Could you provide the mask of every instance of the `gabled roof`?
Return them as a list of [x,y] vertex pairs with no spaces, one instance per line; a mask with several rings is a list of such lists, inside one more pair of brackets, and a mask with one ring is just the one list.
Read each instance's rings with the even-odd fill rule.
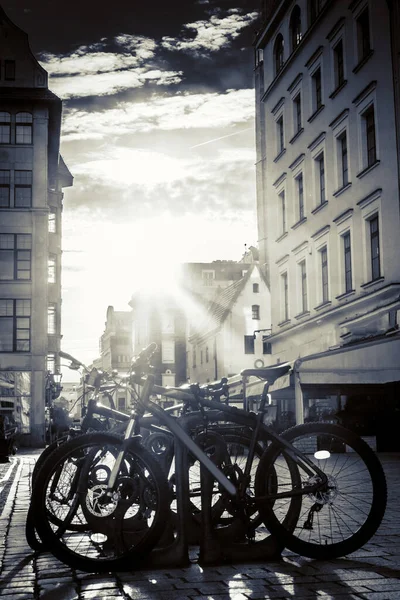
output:
[[205,319],[195,326],[195,331],[190,337],[204,336],[212,331],[220,328],[226,319],[240,294],[245,287],[254,269],[258,268],[261,277],[266,284],[265,279],[257,264],[251,264],[246,274],[239,280],[218,292],[214,298],[210,303],[208,309]]
[[61,105],[61,99],[47,88],[17,87],[0,87],[0,94],[1,98],[9,99],[38,100],[43,100],[59,102]]

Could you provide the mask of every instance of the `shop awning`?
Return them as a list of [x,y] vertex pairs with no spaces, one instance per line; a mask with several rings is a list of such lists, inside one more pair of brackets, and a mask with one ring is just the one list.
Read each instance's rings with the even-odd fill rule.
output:
[[315,385],[366,384],[383,384],[400,380],[400,335],[393,336],[332,350],[298,359],[295,364],[295,369],[299,375],[301,385]]

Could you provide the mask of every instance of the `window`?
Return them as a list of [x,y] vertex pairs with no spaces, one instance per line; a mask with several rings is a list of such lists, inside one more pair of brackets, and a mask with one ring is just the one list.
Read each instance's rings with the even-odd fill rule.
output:
[[206,346],[205,353],[205,362],[208,363],[209,361],[209,350],[208,346]]
[[253,293],[259,293],[259,284],[257,283],[253,283]]
[[193,349],[192,363],[192,367],[195,368],[196,368],[196,349]]
[[336,88],[340,87],[344,82],[344,65],[343,42],[342,38],[336,45],[333,50],[334,56],[334,64],[335,86]]
[[284,62],[284,43],[283,36],[279,33],[275,40],[274,49],[274,60],[275,72],[275,76],[280,72],[283,66]]
[[16,144],[32,144],[32,124],[33,120],[31,114],[27,112],[21,112],[16,114]]
[[15,60],[5,60],[5,80],[10,81],[14,81],[15,79]]
[[303,178],[303,174],[301,173],[296,179],[297,196],[298,214],[298,219],[299,221],[303,219],[304,217],[304,195]]
[[348,173],[348,156],[347,139],[347,135],[345,131],[339,138],[338,136],[339,154],[340,178],[340,183],[342,187],[346,186],[349,182]]
[[51,335],[56,334],[56,304],[54,303],[49,303],[48,308],[48,324],[47,333]]
[[30,234],[0,234],[0,280],[30,280],[31,276],[31,247],[32,239]]
[[363,137],[365,140],[365,149],[366,167],[372,166],[377,160],[376,138],[374,108],[372,104],[362,115],[364,131]]
[[323,204],[326,200],[325,179],[324,153],[323,152],[316,158],[317,174],[317,184],[319,204]]
[[48,216],[48,232],[51,233],[56,233],[57,231],[57,214],[56,209],[52,208],[51,207]]
[[325,246],[320,250],[321,270],[321,275],[322,297],[322,303],[325,303],[329,301],[329,292],[328,269],[328,260],[327,247]]
[[202,366],[203,362],[203,350],[201,350],[200,353],[200,363]]
[[252,319],[255,320],[259,320],[260,318],[260,306],[258,305],[252,305]]
[[0,144],[10,144],[11,140],[11,116],[9,112],[0,111]]
[[280,118],[276,121],[277,133],[277,151],[279,155],[284,149],[284,130],[283,115],[279,117]]
[[0,170],[0,208],[8,208],[10,205],[10,170]]
[[48,260],[48,283],[56,283],[56,275],[57,259],[56,255],[50,254]]
[[272,354],[272,344],[268,341],[269,337],[267,336],[263,336],[262,341],[262,347],[263,355],[270,354]]
[[212,270],[208,271],[204,270],[203,269],[202,274],[203,285],[207,286],[211,286],[213,285],[213,281],[215,278],[215,271]]
[[312,76],[312,82],[313,104],[313,110],[314,112],[318,110],[322,107],[322,86],[321,69],[322,68],[318,67]]
[[295,134],[299,132],[302,128],[301,95],[299,92],[294,99],[293,101],[294,115],[294,132]]
[[15,207],[24,208],[31,207],[32,203],[32,171],[24,170],[25,171],[15,171],[15,196],[14,203]]
[[255,349],[254,336],[252,335],[245,335],[244,338],[244,350],[245,354],[253,354],[255,353]]
[[289,307],[288,284],[288,276],[287,272],[281,273],[281,292],[282,302],[281,306],[282,310],[282,321],[284,322],[289,319]]
[[301,313],[307,312],[308,308],[307,282],[306,260],[304,260],[299,263],[300,275],[301,302]]
[[27,299],[0,299],[0,352],[30,352],[30,330],[31,302]]
[[293,51],[297,47],[301,40],[302,35],[301,34],[301,13],[300,8],[297,4],[293,10],[291,14],[290,23],[289,27],[290,27],[291,51]]
[[49,373],[54,374],[55,372],[55,353],[48,353],[46,359],[46,368]]
[[370,240],[371,269],[371,279],[375,280],[381,277],[380,261],[380,250],[379,227],[379,219],[377,213],[369,220]]
[[286,213],[286,204],[285,191],[282,191],[279,195],[279,199],[280,221],[280,234],[282,235],[287,232]]
[[362,61],[371,51],[370,33],[369,12],[367,7],[362,12],[357,19],[357,35],[358,55],[359,61]]
[[122,396],[120,397],[118,397],[118,410],[122,412],[125,412],[126,410],[126,398]]
[[351,244],[351,236],[350,232],[346,232],[342,237],[343,243],[344,268],[344,281],[345,293],[349,292],[353,289],[352,286],[352,267]]
[[322,0],[309,0],[308,3],[308,7],[309,21],[310,25],[313,24],[321,10],[322,4]]

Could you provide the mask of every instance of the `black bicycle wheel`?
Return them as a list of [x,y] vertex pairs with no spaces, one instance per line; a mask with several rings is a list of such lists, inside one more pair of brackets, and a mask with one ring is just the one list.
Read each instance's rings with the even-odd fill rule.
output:
[[[293,427],[281,436],[308,457],[327,476],[327,483],[318,490],[297,496],[301,499],[301,511],[295,528],[291,531],[285,525],[282,511],[290,498],[280,498],[260,504],[260,511],[270,532],[283,541],[289,549],[301,555],[312,558],[329,559],[340,557],[351,553],[363,546],[374,534],[380,525],[385,512],[387,493],[385,476],[380,462],[369,446],[358,436],[339,426],[321,423],[312,423]],[[258,496],[268,495],[268,475],[273,469],[278,475],[276,493],[298,493],[301,489],[317,484],[321,479],[317,473],[310,474],[300,467],[301,485],[292,486],[291,478],[286,476],[289,453],[284,446],[274,443],[265,452],[260,461],[256,490]]]
[[114,493],[109,497],[106,492],[109,477],[123,443],[121,439],[110,434],[96,433],[83,435],[64,444],[49,457],[38,473],[32,505],[37,531],[45,547],[59,559],[71,567],[90,572],[103,572],[122,569],[128,565],[129,570],[153,548],[161,536],[169,516],[169,491],[167,479],[158,463],[144,448],[133,442],[129,445],[119,471]]

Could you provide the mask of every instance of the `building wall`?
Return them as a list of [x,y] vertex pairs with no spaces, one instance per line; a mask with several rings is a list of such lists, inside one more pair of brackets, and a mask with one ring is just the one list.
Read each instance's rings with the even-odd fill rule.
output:
[[[269,264],[272,304],[273,360],[290,360],[327,349],[364,336],[381,334],[396,317],[398,308],[399,264],[397,259],[399,246],[399,196],[390,36],[390,25],[387,3],[374,0],[349,3],[341,0],[325,3],[313,26],[308,24],[307,2],[281,2],[277,10],[281,18],[270,21],[259,35],[256,45],[257,68],[257,130],[258,158],[264,170],[264,176],[259,174],[258,196],[261,262]],[[374,104],[377,161],[368,169],[365,162],[365,137],[363,111]],[[365,7],[369,8],[371,54],[361,63],[357,47],[357,19]],[[370,218],[376,214],[379,220],[380,276],[373,279],[371,272]],[[290,55],[289,21],[292,9],[297,4],[301,10],[302,41]],[[343,236],[347,231],[351,237],[351,289],[346,292],[345,285]],[[335,84],[335,46],[341,38],[344,52],[344,83],[340,87]],[[279,32],[284,38],[284,64],[278,75],[273,74],[274,43]],[[348,159],[348,184],[344,186],[341,177],[340,136],[346,132]],[[325,159],[325,201],[320,203],[317,159],[322,151]],[[321,250],[325,246],[328,258],[328,296],[324,301],[322,294]],[[317,67],[321,69],[322,107],[318,112],[313,104],[315,96],[313,76]],[[299,265],[304,260],[307,272],[307,308],[303,311]],[[299,220],[296,178],[303,174],[304,202],[304,217]],[[301,97],[302,128],[296,136],[294,99],[299,92]],[[286,199],[286,226],[283,232],[279,196],[283,191]],[[284,314],[284,293],[282,276],[285,272],[288,280],[288,315]],[[278,120],[283,117],[283,152],[278,149]]]

